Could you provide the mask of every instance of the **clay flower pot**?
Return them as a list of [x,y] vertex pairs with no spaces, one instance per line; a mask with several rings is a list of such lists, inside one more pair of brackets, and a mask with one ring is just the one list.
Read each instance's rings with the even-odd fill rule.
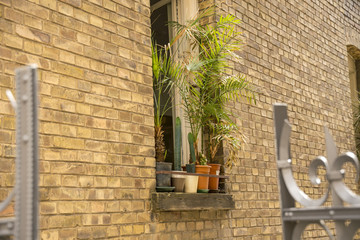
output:
[[[207,177],[199,176],[198,185],[198,190],[208,190],[209,182],[209,177]],[[196,165],[196,173],[204,174],[208,174],[210,173],[210,169],[211,167],[207,165]]]
[[[217,191],[218,190],[219,182],[219,178],[211,177],[209,179],[209,189],[210,191],[213,190]],[[220,170],[221,164],[209,164],[210,167],[211,165],[210,174],[213,175],[218,175],[220,174]]]

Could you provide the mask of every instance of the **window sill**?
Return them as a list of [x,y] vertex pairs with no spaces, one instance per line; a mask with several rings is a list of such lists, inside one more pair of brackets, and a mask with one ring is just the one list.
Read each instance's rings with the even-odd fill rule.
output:
[[154,192],[152,195],[152,206],[154,211],[179,211],[202,210],[229,210],[235,208],[235,203],[233,199],[231,194],[213,193],[179,193],[165,192],[167,193]]

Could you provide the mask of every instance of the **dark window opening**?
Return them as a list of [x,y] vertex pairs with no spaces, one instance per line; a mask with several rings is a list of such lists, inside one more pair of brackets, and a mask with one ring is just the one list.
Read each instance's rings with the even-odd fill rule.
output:
[[[158,45],[163,46],[169,43],[170,39],[170,34],[169,30],[168,23],[171,19],[171,5],[170,1],[158,0],[151,0],[151,5],[152,7],[156,6],[156,8],[151,14],[151,21],[152,37],[154,42]],[[173,112],[170,108],[165,114],[163,120],[164,141],[166,148],[166,162],[173,162],[174,158],[173,133]],[[161,96],[161,108],[163,108],[165,104],[170,98],[169,92],[163,92]],[[160,6],[158,5],[162,3],[165,5]],[[172,102],[169,103],[172,104]]]

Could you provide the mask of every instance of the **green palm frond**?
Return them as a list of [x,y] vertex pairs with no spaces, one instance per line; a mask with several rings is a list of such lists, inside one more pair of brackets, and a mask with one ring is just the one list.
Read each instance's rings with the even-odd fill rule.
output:
[[[190,124],[191,131],[196,141],[201,131],[205,128],[209,130],[209,138],[211,153],[207,158],[212,159],[218,148],[220,142],[226,142],[229,147],[231,156],[234,157],[241,148],[244,138],[236,123],[231,120],[233,115],[231,111],[224,106],[230,101],[237,101],[241,98],[245,98],[251,103],[255,103],[256,94],[248,80],[243,75],[228,75],[226,71],[230,68],[228,60],[239,61],[239,56],[235,53],[243,47],[242,33],[237,30],[237,25],[241,23],[236,17],[231,15],[221,16],[215,24],[201,25],[202,19],[209,16],[213,13],[213,8],[185,24],[180,24],[176,22],[169,23],[176,31],[176,35],[169,45],[161,50],[153,56],[153,70],[154,78],[162,78],[163,82],[159,85],[153,84],[161,88],[161,84],[165,84],[161,90],[168,91],[174,87],[176,87],[181,96],[183,108],[186,116]],[[176,60],[171,53],[171,49],[178,51],[177,47],[184,41],[188,41],[192,52],[184,57]]]

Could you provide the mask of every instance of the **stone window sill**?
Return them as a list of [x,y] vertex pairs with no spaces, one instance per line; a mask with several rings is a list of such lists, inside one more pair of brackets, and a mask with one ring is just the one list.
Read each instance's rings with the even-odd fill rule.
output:
[[152,195],[152,206],[154,211],[178,211],[201,210],[229,210],[235,208],[235,203],[233,199],[231,194],[213,193],[185,193],[163,192],[153,192]]

